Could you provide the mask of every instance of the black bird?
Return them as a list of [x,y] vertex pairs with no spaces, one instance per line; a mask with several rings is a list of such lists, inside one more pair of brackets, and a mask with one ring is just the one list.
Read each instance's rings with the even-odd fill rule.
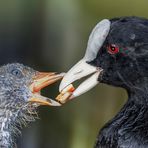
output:
[[48,85],[49,85],[58,80],[61,79],[63,74],[47,73],[40,72],[33,70],[33,69],[18,63],[14,63],[12,64],[8,64],[0,67],[0,148],[12,148],[16,147],[16,137],[20,132],[20,128],[25,125],[29,122],[34,121],[37,116],[36,109],[39,105],[45,105],[57,106],[61,105],[57,102],[40,95],[40,90]]
[[81,78],[87,75],[93,75],[82,83],[73,93],[70,99],[72,99],[77,96],[87,91],[100,82],[119,87],[126,89],[128,96],[128,100],[117,115],[102,128],[98,135],[95,147],[98,148],[148,148],[148,19],[136,17],[120,17],[122,18],[106,19],[101,21],[97,25],[93,30],[89,38],[87,49],[84,58],[71,69],[65,76],[60,86],[60,91],[68,85]]

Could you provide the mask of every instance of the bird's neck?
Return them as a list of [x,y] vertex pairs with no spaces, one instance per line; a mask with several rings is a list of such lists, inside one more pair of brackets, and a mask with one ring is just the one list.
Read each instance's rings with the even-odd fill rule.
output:
[[[120,125],[124,124],[124,125],[128,126],[128,123],[133,124],[131,123],[135,121],[131,119],[135,119],[138,122],[139,119],[145,121],[145,120],[148,121],[148,93],[147,87],[144,86],[143,88],[142,85],[140,89],[140,87],[136,87],[139,89],[136,89],[130,92],[128,92],[128,99],[127,101],[118,114],[112,119],[110,123],[113,123],[113,125]],[[147,123],[147,129],[148,127],[148,122]],[[121,129],[119,128],[118,128],[116,129]]]
[[0,106],[0,147],[8,148],[12,148],[16,147],[16,139],[21,133],[21,131],[20,131],[22,127],[27,125],[30,122],[35,121],[37,114],[35,111],[30,109],[30,113],[29,111],[24,109],[20,110],[16,110],[12,108],[7,109]]
[[148,106],[148,82],[147,78],[143,77],[142,79],[137,79],[137,81],[133,82],[136,84],[131,85],[130,89],[127,89],[128,95],[128,102],[131,101],[135,103],[133,104],[143,104],[144,106]]
[[16,123],[13,123],[12,118],[12,116],[14,116],[12,112],[11,114],[11,112],[7,110],[7,111],[2,108],[0,108],[0,147],[5,147],[3,148],[7,147],[5,148],[11,148],[13,144],[14,147],[14,137],[12,135],[13,132],[17,132],[16,131],[12,131],[14,130],[12,125]]
[[127,101],[118,114],[110,121],[104,126],[100,132],[96,145],[96,146],[105,142],[109,139],[108,143],[113,144],[113,147],[117,145],[118,141],[117,137],[125,137],[125,141],[127,140],[128,142],[128,139],[126,139],[127,135],[131,133],[130,132],[136,133],[140,135],[142,135],[137,138],[143,137],[143,133],[145,133],[144,138],[148,138],[148,97],[148,92],[139,90],[140,91],[133,91],[128,93],[129,95],[129,97]]

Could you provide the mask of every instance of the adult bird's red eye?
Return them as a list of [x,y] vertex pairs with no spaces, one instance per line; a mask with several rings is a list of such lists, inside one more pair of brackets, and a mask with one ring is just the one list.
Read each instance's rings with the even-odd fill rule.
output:
[[113,44],[111,44],[110,46],[109,44],[107,51],[108,49],[108,53],[113,54],[115,54],[119,52],[119,47],[117,45]]

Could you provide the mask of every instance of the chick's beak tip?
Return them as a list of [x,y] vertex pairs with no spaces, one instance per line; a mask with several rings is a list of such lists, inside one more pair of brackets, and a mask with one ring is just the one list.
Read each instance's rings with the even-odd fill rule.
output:
[[40,96],[40,91],[45,87],[52,84],[61,79],[62,79],[65,74],[66,73],[58,73],[60,74],[53,72],[48,72],[50,73],[44,72],[38,72],[34,78],[32,84],[30,85],[30,89],[33,95],[29,100],[29,102],[34,103],[38,103],[40,105],[58,106],[61,106],[61,104],[53,100],[48,98],[41,95]]

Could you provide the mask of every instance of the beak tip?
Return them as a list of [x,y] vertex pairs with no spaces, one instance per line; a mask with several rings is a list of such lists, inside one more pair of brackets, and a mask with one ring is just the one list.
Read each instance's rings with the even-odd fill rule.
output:
[[53,102],[52,102],[51,106],[61,106],[61,104],[55,101]]
[[59,74],[61,77],[64,77],[66,73],[64,72],[63,72]]
[[72,83],[66,83],[62,81],[59,87],[59,92],[61,92],[70,84]]
[[62,81],[64,80],[62,80],[59,87],[59,92],[60,92],[64,89],[65,85],[66,84]]
[[62,88],[63,88],[61,84],[60,84],[59,88],[59,92],[61,92]]

